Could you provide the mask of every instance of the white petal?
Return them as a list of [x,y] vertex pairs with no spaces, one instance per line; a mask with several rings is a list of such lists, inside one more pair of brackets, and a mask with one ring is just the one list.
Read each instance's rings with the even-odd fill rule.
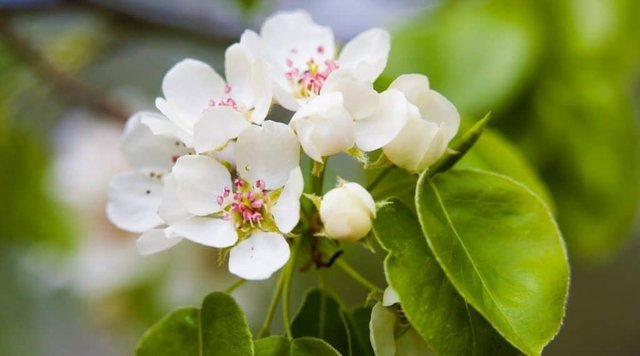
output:
[[[283,79],[279,80],[275,79],[274,84],[272,88],[274,100],[281,106],[286,109],[290,111],[296,111],[300,106],[303,101],[299,101],[294,95],[291,88],[290,84]],[[278,73],[278,75],[282,75],[282,73]]]
[[193,217],[170,226],[174,232],[183,237],[197,243],[208,246],[219,248],[224,248],[234,245],[238,238],[233,221],[219,218],[201,217]]
[[208,156],[196,155],[190,155],[179,158],[173,169],[178,187],[178,196],[188,211],[195,215],[206,215],[220,211],[222,207],[217,202],[217,196],[222,194],[225,187],[231,187],[231,181],[230,174],[225,166]]
[[369,192],[361,185],[353,182],[350,182],[343,185],[345,189],[355,196],[362,205],[368,209],[371,215],[375,217],[376,213],[376,207],[375,202],[373,198]]
[[396,291],[390,286],[388,286],[384,291],[382,305],[386,307],[390,306],[397,303],[397,304],[401,303],[398,295]]
[[373,307],[369,325],[370,335],[370,341],[376,356],[396,356],[395,337],[394,329],[397,317],[395,312],[378,303]]
[[179,243],[182,239],[178,237],[169,237],[164,229],[153,229],[143,233],[136,241],[137,251],[142,255],[148,255],[163,251],[168,249],[174,246]]
[[355,122],[356,145],[365,152],[369,152],[382,147],[395,138],[405,124],[407,119],[407,102],[403,94],[396,90],[391,89],[379,94],[379,103],[376,111],[371,116]]
[[[144,115],[141,119],[142,123],[148,127],[153,134],[177,139],[186,145],[190,147],[192,143],[192,133],[180,127],[163,115],[154,114],[152,115]],[[158,99],[162,101],[164,99]]]
[[300,167],[296,167],[290,174],[289,179],[286,184],[276,203],[271,210],[271,213],[280,232],[285,233],[289,233],[298,224],[300,217],[300,199],[304,186],[304,182],[302,173]]
[[436,354],[416,331],[413,327],[411,327],[403,333],[397,337],[396,342],[396,356],[412,356],[416,355],[427,356],[435,356]]
[[193,126],[195,122],[195,118],[191,119],[180,111],[174,104],[162,98],[156,98],[155,104],[162,114],[166,116],[177,129],[175,129],[169,126],[157,127],[158,133],[169,135],[174,134],[182,140],[187,146],[191,146],[193,131]]
[[400,91],[404,94],[408,101],[420,109],[421,116],[426,120],[438,124],[443,124],[444,136],[448,143],[454,137],[458,130],[460,122],[460,117],[458,112],[454,105],[447,99],[437,92],[429,88],[429,82],[426,76],[419,74],[406,74],[400,76],[393,81],[389,87],[391,89],[395,89]]
[[158,209],[158,213],[162,220],[169,225],[186,219],[192,216],[192,215],[184,206],[178,195],[178,186],[174,174],[170,174],[165,177],[161,203]]
[[170,171],[176,159],[188,152],[187,148],[180,142],[173,138],[160,135],[154,135],[149,128],[140,121],[147,119],[156,120],[171,124],[166,118],[158,114],[144,112],[140,112],[131,117],[126,124],[123,140],[123,148],[125,156],[130,163],[134,168],[148,172],[166,172]]
[[229,262],[229,271],[234,274],[242,278],[250,280],[260,280],[267,279],[276,271],[283,267],[289,259],[290,253],[289,246],[284,237],[280,234],[268,232],[256,231],[247,239],[241,242],[230,251]]
[[228,85],[231,90],[228,95],[233,98],[236,102],[242,103],[245,107],[249,108],[253,107],[254,102],[253,91],[253,57],[248,49],[240,43],[236,43],[228,47],[225,53],[225,72]]
[[431,122],[438,124],[440,124],[443,131],[444,138],[447,143],[455,136],[459,128],[460,122],[460,116],[454,105],[447,99],[439,93],[431,89],[421,110],[423,118]]
[[162,87],[165,98],[169,102],[176,108],[187,125],[193,125],[200,117],[202,111],[209,106],[210,99],[215,98],[221,98],[224,94],[225,83],[218,73],[206,63],[192,59],[185,59],[175,65],[168,71],[163,80]]
[[272,77],[267,63],[263,61],[257,61],[253,63],[252,72],[252,80],[253,98],[254,100],[253,105],[254,109],[251,115],[251,119],[253,123],[260,124],[262,123],[270,110],[273,98],[273,86]]
[[152,179],[146,174],[135,172],[130,172],[117,175],[112,178],[109,185],[108,201],[106,210],[108,218],[117,226],[122,229],[134,232],[143,232],[163,223],[157,213],[162,194],[162,183],[156,179]]
[[343,105],[342,94],[337,92],[329,92],[320,95],[312,99],[298,110],[294,115],[290,124],[296,132],[304,151],[312,158],[317,161],[321,161],[321,156],[328,156],[345,151],[353,146],[355,142],[355,125],[349,113],[345,110]]
[[446,150],[448,143],[445,137],[445,132],[444,127],[445,127],[442,123],[438,128],[433,137],[426,150],[424,151],[421,159],[417,169],[419,171],[423,170],[427,168],[437,161],[443,154]]
[[196,152],[200,153],[220,148],[225,145],[230,140],[236,138],[241,131],[250,125],[242,113],[230,107],[216,107],[207,109],[204,112],[201,119],[195,124],[193,146]]
[[382,72],[386,65],[390,48],[390,36],[387,31],[380,29],[370,29],[360,34],[347,43],[341,52],[338,61],[341,67],[346,68],[352,68],[355,72],[356,77],[362,80],[367,80],[373,82]]
[[340,92],[343,96],[344,106],[354,119],[356,120],[370,116],[376,110],[378,103],[378,93],[374,90],[371,82],[356,79],[348,70],[337,70],[331,74],[327,80],[323,85],[322,89],[322,93],[329,92]]
[[221,150],[214,153],[215,159],[223,163],[231,165],[233,171],[235,168],[235,149],[236,141],[229,141],[225,147]]
[[261,179],[265,181],[267,190],[276,189],[283,186],[289,178],[291,170],[299,165],[299,146],[295,135],[291,128],[284,124],[268,120],[264,122],[263,127],[251,126],[245,129],[238,137],[235,149],[236,164],[239,175],[244,179],[252,184]]
[[411,171],[419,171],[425,168],[421,166],[421,162],[424,156],[439,130],[439,125],[421,119],[418,109],[411,104],[408,104],[409,112],[408,118],[403,128],[390,143],[383,147],[383,151],[387,158],[396,165]]
[[389,85],[389,89],[394,89],[403,93],[409,102],[415,105],[420,109],[420,105],[424,102],[427,95],[430,89],[428,78],[424,75],[420,74],[404,74],[399,76]]
[[309,14],[303,11],[293,11],[289,12],[280,12],[269,18],[265,21],[260,31],[260,35],[278,65],[284,68],[289,58],[294,67],[305,68],[309,58],[314,58],[317,63],[322,63],[327,59],[333,59],[335,56],[335,40],[331,29],[314,23]]

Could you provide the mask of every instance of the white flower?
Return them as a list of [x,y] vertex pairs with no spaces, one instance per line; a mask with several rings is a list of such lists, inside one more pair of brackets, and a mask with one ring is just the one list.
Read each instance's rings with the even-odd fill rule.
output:
[[260,30],[260,34],[248,30],[242,35],[240,43],[246,45],[256,58],[263,58],[270,63],[274,85],[274,96],[280,105],[290,110],[294,111],[311,98],[321,93],[322,88],[336,70],[340,68],[350,71],[357,80],[372,82],[381,74],[386,64],[390,47],[390,37],[387,31],[380,29],[370,29],[360,34],[346,44],[342,50],[337,54],[334,36],[330,28],[315,24],[310,15],[302,10],[291,12],[281,12],[267,19]]
[[260,124],[264,121],[271,104],[271,81],[267,65],[263,62],[254,58],[244,45],[234,44],[228,48],[225,54],[226,83],[215,70],[205,63],[192,59],[186,59],[173,66],[164,77],[162,87],[165,98],[156,98],[156,107],[170,119],[166,121],[148,119],[143,122],[150,127],[155,134],[166,135],[178,138],[188,146],[193,148],[199,153],[223,148],[229,140],[236,138],[241,131],[252,123]]
[[[399,109],[387,112],[394,117],[393,122],[402,122],[402,128],[389,143],[383,147],[383,152],[389,160],[398,166],[411,171],[420,171],[426,169],[438,159],[445,151],[450,141],[457,133],[460,121],[460,117],[454,105],[439,93],[429,88],[429,83],[426,76],[417,74],[400,75],[381,96],[387,94],[390,98],[389,107],[393,106]],[[384,110],[384,106],[380,105],[378,110]]]
[[[234,152],[238,175],[233,181],[228,169],[214,158],[203,155],[188,155],[178,159],[171,173],[166,179],[159,215],[168,226],[163,230],[151,230],[144,240],[144,247],[155,253],[167,246],[166,240],[185,238],[204,245],[220,248],[233,247],[230,252],[229,271],[245,279],[265,279],[285,264],[289,257],[289,247],[283,235],[289,233],[299,222],[300,200],[303,187],[303,178],[299,165],[299,146],[293,131],[286,125],[266,120],[261,127],[252,125],[243,130],[238,137]],[[238,239],[242,240],[234,247]]]
[[320,216],[328,237],[336,240],[352,242],[359,240],[368,234],[372,226],[372,218],[375,218],[376,212],[375,202],[369,192],[359,184],[350,182],[342,185],[327,192],[322,199],[320,206]]
[[378,303],[373,307],[369,325],[370,333],[370,341],[376,356],[393,356],[434,355],[433,352],[422,338],[411,325],[408,324],[405,320],[401,322],[397,309],[400,303],[397,293],[389,286],[385,289],[382,303]]

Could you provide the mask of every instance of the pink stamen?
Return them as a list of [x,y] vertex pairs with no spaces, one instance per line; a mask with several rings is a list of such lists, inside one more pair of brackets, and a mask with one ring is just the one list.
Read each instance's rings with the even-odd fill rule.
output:
[[244,184],[244,182],[240,179],[235,179],[234,181],[234,185],[238,188],[242,187]]
[[289,51],[291,51],[291,53],[296,54],[298,53],[298,49],[297,48],[293,48]]
[[224,93],[227,94],[229,94],[231,92],[232,88],[230,85],[226,84],[224,89]]
[[225,185],[223,195],[224,198],[228,198],[230,194],[230,189],[227,185],[226,187]]
[[264,202],[263,200],[259,199],[258,200],[254,200],[251,204],[251,207],[254,209],[259,209],[263,206]]
[[287,57],[286,62],[287,67],[291,67],[293,66],[293,62],[289,57],[288,59]]
[[264,180],[260,179],[258,179],[255,184],[256,188],[260,189],[264,189],[265,188],[265,184]]
[[218,195],[220,196],[217,196],[217,203],[218,205],[222,205],[224,202],[224,197],[222,195]]
[[319,54],[323,54],[324,52],[324,47],[322,46],[318,46],[317,49],[317,53]]

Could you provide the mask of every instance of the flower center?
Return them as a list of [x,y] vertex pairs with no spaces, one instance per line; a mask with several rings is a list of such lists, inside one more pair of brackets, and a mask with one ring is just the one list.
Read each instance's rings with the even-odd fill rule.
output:
[[223,213],[224,220],[233,220],[237,229],[241,231],[249,231],[257,226],[260,227],[267,216],[268,210],[269,197],[268,192],[265,188],[265,184],[263,180],[257,180],[254,186],[245,181],[239,178],[234,180],[233,187],[225,187],[222,194],[217,197],[217,203],[222,206],[226,206]]
[[[288,69],[285,73],[285,77],[290,83],[294,89],[293,92],[297,98],[307,98],[319,94],[324,83],[330,74],[339,67],[338,62],[332,59],[317,60],[312,57],[306,63],[306,67],[300,68],[294,65],[294,61],[290,58],[286,58],[286,65]],[[316,50],[317,54],[321,57],[325,52],[324,46],[318,46]],[[290,50],[293,55],[299,53],[295,48]]]
[[211,107],[222,106],[226,107],[230,107],[236,110],[240,110],[236,101],[232,98],[231,93],[232,88],[231,86],[227,84],[224,89],[224,94],[227,96],[217,101],[213,98],[212,97],[209,101],[209,106]]

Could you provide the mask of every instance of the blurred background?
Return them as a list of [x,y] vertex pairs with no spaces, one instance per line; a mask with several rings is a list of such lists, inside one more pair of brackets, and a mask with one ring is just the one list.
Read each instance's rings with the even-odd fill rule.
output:
[[[222,71],[224,50],[246,28],[257,29],[266,16],[280,9],[307,9],[318,23],[332,27],[341,44],[369,27],[380,26],[390,29],[393,39],[388,68],[377,84],[381,90],[400,73],[419,72],[429,76],[432,87],[447,96],[470,122],[492,111],[492,128],[462,165],[492,169],[525,181],[552,204],[570,251],[572,281],[566,320],[557,338],[546,348],[546,355],[640,355],[640,245],[638,235],[640,76],[640,2],[633,0],[489,0],[485,1],[283,0],[118,0],[112,1],[0,0],[0,281],[0,355],[129,355],[144,329],[176,306],[197,305],[209,291],[224,289],[235,280],[217,262],[217,251],[184,243],[155,257],[138,256],[134,236],[115,229],[105,218],[106,187],[111,176],[128,168],[120,149],[120,135],[128,114],[140,109],[152,109],[165,71],[185,56],[203,60]],[[273,281],[246,284],[233,293],[245,310],[254,330],[260,324],[273,287]],[[345,253],[347,259],[357,259],[362,273],[384,286],[380,256],[355,246]],[[365,293],[331,270],[328,277],[350,304],[364,301]],[[331,162],[347,179],[364,180],[351,160],[343,158]],[[295,279],[293,301],[299,301],[305,289],[316,284],[313,275]]]

